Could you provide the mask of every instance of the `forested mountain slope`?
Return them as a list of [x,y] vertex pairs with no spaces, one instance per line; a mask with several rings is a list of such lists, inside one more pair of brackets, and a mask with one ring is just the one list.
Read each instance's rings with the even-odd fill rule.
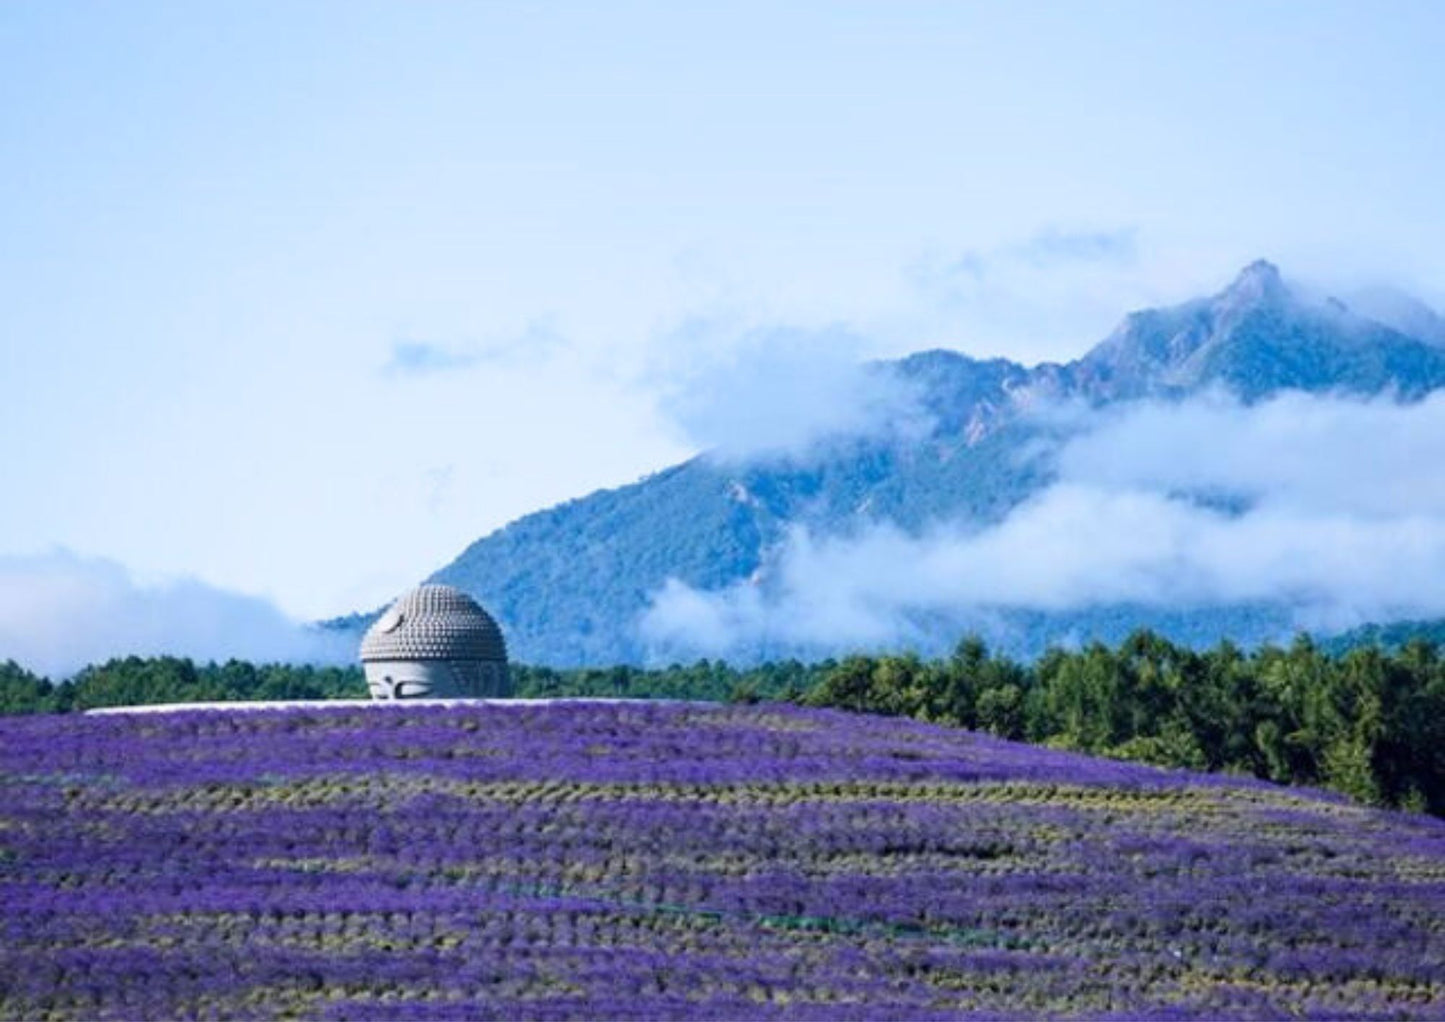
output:
[[[501,619],[514,655],[527,661],[560,665],[657,659],[638,626],[654,595],[670,578],[703,592],[745,581],[767,586],[772,556],[794,526],[822,536],[841,535],[883,521],[913,533],[939,522],[992,524],[1055,478],[1054,452],[1068,422],[1039,411],[1051,408],[1098,408],[1141,398],[1169,401],[1222,388],[1251,403],[1288,390],[1417,398],[1445,384],[1445,349],[1432,338],[1412,337],[1332,300],[1312,301],[1293,294],[1272,265],[1257,261],[1221,293],[1170,308],[1131,313],[1110,336],[1075,362],[1026,367],[1001,359],[982,361],[939,349],[868,367],[910,388],[930,425],[925,436],[841,436],[821,442],[806,455],[737,461],[705,454],[628,486],[600,492],[530,515],[478,540],[431,578],[472,592]],[[1289,633],[1289,610],[1265,600],[1207,608],[1105,605],[1070,611],[1004,609],[983,622],[938,621],[937,646],[948,647],[964,624],[987,631],[994,643],[1017,654],[1033,654],[1054,640],[1095,637],[1114,642],[1142,624],[1189,643],[1211,643],[1225,634],[1247,643]],[[741,659],[820,651],[762,644],[730,652]],[[355,628],[367,621],[362,615],[340,624]]]

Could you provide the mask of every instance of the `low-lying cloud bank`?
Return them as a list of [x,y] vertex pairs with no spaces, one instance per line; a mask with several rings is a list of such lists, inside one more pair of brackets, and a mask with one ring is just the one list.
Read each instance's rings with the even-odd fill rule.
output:
[[221,590],[191,579],[150,586],[138,584],[122,566],[109,560],[84,558],[65,551],[26,557],[0,557],[0,661],[11,659],[29,669],[55,678],[67,677],[85,665],[127,655],[176,655],[202,661],[235,658],[263,662],[344,663],[354,653],[342,639],[292,621],[266,600]]
[[1380,517],[1445,514],[1445,472],[1439,471],[1445,451],[1445,392],[1437,392],[1421,402],[1403,405],[1387,399],[1364,400],[1290,393],[1247,408],[1225,395],[1211,395],[1178,404],[1145,403],[1102,412],[1082,420],[1083,430],[1060,453],[1060,481],[1114,490],[1137,488],[1173,492],[1188,490],[1234,494],[1273,507]]
[[1058,481],[988,528],[945,522],[918,536],[881,523],[847,536],[818,536],[797,528],[775,554],[762,581],[701,592],[672,579],[655,597],[640,627],[654,650],[719,655],[760,647],[829,650],[921,643],[940,621],[972,621],[1003,609],[1068,611],[1120,602],[1178,609],[1265,601],[1289,606],[1299,627],[1329,631],[1369,621],[1445,615],[1445,436],[1445,393],[1413,405],[1290,394],[1249,408],[1217,395],[1175,405],[1146,403],[1083,417],[1080,430],[1058,450]]

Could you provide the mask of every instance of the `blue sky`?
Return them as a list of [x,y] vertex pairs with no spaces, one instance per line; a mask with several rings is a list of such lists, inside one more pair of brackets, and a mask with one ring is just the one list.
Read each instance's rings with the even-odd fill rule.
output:
[[187,580],[272,601],[288,615],[312,618],[376,605],[446,562],[473,539],[532,509],[636,478],[727,438],[699,428],[686,403],[784,336],[795,366],[894,355],[935,345],[1029,361],[1077,356],[1128,309],[1218,289],[1248,260],[1267,255],[1291,277],[1335,289],[1386,281],[1444,306],[1445,7],[1438,3],[674,4],[45,3],[0,4],[0,435],[5,438],[0,567],[22,565],[27,587],[53,557],[73,575],[77,557],[115,562],[143,589]]

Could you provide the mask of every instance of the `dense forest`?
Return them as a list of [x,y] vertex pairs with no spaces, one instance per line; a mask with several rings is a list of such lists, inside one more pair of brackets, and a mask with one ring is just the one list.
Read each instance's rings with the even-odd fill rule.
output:
[[[914,718],[1062,748],[1169,766],[1243,773],[1279,782],[1327,786],[1366,802],[1445,814],[1445,660],[1433,643],[1417,639],[1393,651],[1374,645],[1331,654],[1302,636],[1288,648],[1265,646],[1248,653],[1226,642],[1204,653],[1181,647],[1149,632],[1138,632],[1116,648],[1096,643],[1078,650],[1054,649],[1030,665],[990,654],[981,641],[968,637],[947,659],[927,660],[911,655],[856,656],[810,664],[787,660],[743,669],[712,661],[658,668],[559,669],[513,665],[516,694],[522,697],[600,696],[748,701],[775,700]],[[89,667],[58,685],[7,662],[0,665],[0,713],[69,712],[104,706],[203,700],[364,698],[366,689],[360,667],[260,666],[239,662],[198,665],[184,659],[131,657]]]

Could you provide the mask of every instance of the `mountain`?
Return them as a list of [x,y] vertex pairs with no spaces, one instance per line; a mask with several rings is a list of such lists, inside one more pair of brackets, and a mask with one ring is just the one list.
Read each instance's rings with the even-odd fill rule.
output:
[[1396,289],[1376,286],[1363,289],[1350,293],[1347,305],[1357,313],[1409,336],[1426,340],[1445,347],[1445,318],[1417,299]]
[[1296,299],[1271,263],[1258,261],[1245,268],[1232,285],[1220,294],[1171,308],[1132,313],[1112,335],[1068,369],[1076,390],[1099,400],[1182,396],[1219,384],[1250,401],[1287,389],[1374,394],[1393,387],[1404,398],[1418,397],[1441,384],[1445,351],[1430,340],[1414,337],[1357,313],[1336,299],[1314,304]]
[[1419,640],[1445,649],[1445,619],[1411,620],[1392,622],[1385,624],[1368,624],[1335,635],[1320,644],[1325,652],[1337,655],[1345,653],[1354,648],[1374,646],[1389,650],[1398,650],[1412,642]]
[[[1409,400],[1445,385],[1445,347],[1359,313],[1335,299],[1314,302],[1293,292],[1272,264],[1252,263],[1223,292],[1176,306],[1130,313],[1108,337],[1075,362],[1027,367],[1003,359],[981,360],[939,349],[867,367],[905,383],[932,425],[924,438],[841,436],[822,442],[806,456],[737,462],[705,454],[624,487],[599,492],[526,516],[475,542],[431,578],[470,591],[501,619],[516,659],[557,665],[600,664],[687,653],[648,647],[638,627],[654,596],[670,578],[705,592],[741,583],[766,588],[777,552],[795,526],[820,536],[843,535],[882,521],[914,533],[940,522],[994,523],[1055,478],[1050,451],[1066,426],[1029,412],[1044,403],[1073,402],[1096,407],[1142,398],[1172,400],[1221,387],[1250,402],[1287,390],[1372,395],[1388,391]],[[1116,640],[1138,625],[1150,625],[1181,641],[1206,645],[1228,635],[1243,643],[1281,636],[1291,629],[1289,608],[1260,603],[1195,611],[1108,605],[1070,613],[1015,611],[992,614],[981,626],[996,645],[1025,656],[1063,638]],[[967,621],[925,622],[928,646],[947,648]],[[742,659],[822,651],[762,642],[729,654]],[[358,615],[335,624],[358,629],[370,618]]]

